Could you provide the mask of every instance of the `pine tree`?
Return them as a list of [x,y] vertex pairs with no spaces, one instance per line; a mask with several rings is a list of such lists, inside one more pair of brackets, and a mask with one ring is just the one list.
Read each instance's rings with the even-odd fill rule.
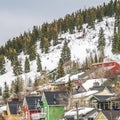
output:
[[70,75],[69,77],[67,85],[67,89],[69,94],[68,100],[69,98],[68,103],[68,109],[70,109],[72,105],[72,83],[70,79]]
[[118,42],[117,44],[118,38],[118,34],[116,33],[114,33],[114,37],[112,41],[112,51],[113,53],[117,53],[118,49],[117,51]]
[[119,13],[120,9],[120,1],[117,2],[117,0],[115,0],[115,9],[114,7],[115,11],[115,18],[117,23],[120,23],[120,11]]
[[37,72],[40,72],[42,69],[41,60],[39,54],[37,54]]
[[53,44],[54,46],[58,44],[58,34],[56,30],[54,31],[53,40]]
[[14,74],[17,76],[23,73],[22,68],[21,62],[18,60],[14,62],[13,69]]
[[70,79],[70,76],[67,84],[67,88],[68,92],[72,92],[72,83]]
[[68,48],[68,43],[65,41],[62,51],[61,56],[61,58],[63,62],[64,63],[70,60],[71,60],[71,52],[69,46]]
[[15,82],[13,80],[11,83],[10,93],[15,93]]
[[14,91],[18,96],[19,94],[19,93],[23,91],[23,82],[22,78],[18,77],[17,78],[14,83]]
[[97,47],[99,51],[100,49],[100,52],[104,51],[105,43],[105,41],[104,32],[102,28],[100,28],[98,41],[98,46]]
[[6,48],[6,54],[8,55],[6,55],[8,59],[9,59],[13,62],[15,57],[17,56],[17,52],[16,49],[10,48],[10,46],[7,50]]
[[80,30],[82,28],[83,22],[83,16],[81,14],[77,14],[76,17],[76,22],[77,30]]
[[87,16],[89,16],[88,25],[92,27],[93,28],[94,28],[96,16],[96,10],[93,8],[91,8],[88,12],[89,15]]
[[30,62],[28,58],[26,56],[25,63],[25,71],[24,69],[25,73],[31,72],[30,71]]
[[112,52],[115,53],[119,54],[120,52],[120,23],[115,22],[114,35],[113,39],[112,40]]
[[42,54],[44,51],[44,35],[41,30],[40,35],[40,39],[41,39],[40,43],[40,47]]
[[92,65],[94,62],[92,53],[90,53],[90,59]]
[[36,56],[36,45],[32,44],[34,45],[31,45],[28,52],[30,61],[35,60]]
[[94,60],[96,64],[98,61],[97,54],[95,52],[95,57]]
[[39,31],[38,26],[33,26],[32,35],[34,37],[32,37],[34,41],[37,41],[39,38]]
[[99,6],[101,7],[97,7],[96,16],[96,17],[99,23],[100,22],[103,20],[103,7]]
[[0,73],[1,75],[5,73],[6,72],[5,65],[5,59],[3,55],[0,55]]
[[6,103],[7,102],[7,98],[8,99],[10,95],[9,91],[9,87],[6,82],[4,82],[4,86],[3,97]]
[[48,38],[44,37],[44,52],[47,53],[48,53],[49,47],[49,43]]
[[65,72],[64,74],[63,63],[62,59],[60,59],[58,67],[57,76],[56,77],[57,79],[64,76]]
[[50,32],[50,36],[53,36],[49,39],[53,39],[53,44],[54,46],[58,44],[58,24],[57,26],[58,22],[56,21],[54,21],[53,26],[54,27],[51,26]]

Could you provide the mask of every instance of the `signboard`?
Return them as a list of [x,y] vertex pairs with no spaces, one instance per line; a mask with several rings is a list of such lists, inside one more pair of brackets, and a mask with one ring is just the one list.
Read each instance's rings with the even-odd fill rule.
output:
[[34,113],[31,115],[32,119],[33,120],[37,120],[41,118],[45,118],[46,114],[47,113]]

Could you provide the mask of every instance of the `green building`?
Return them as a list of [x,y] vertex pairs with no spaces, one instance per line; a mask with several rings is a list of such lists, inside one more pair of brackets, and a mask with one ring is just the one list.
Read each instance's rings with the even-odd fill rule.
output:
[[61,91],[55,91],[53,92],[44,92],[42,98],[43,106],[43,110],[42,110],[45,114],[46,112],[45,120],[60,120],[62,117],[63,119],[65,106],[67,106],[68,100],[68,96],[67,92]]

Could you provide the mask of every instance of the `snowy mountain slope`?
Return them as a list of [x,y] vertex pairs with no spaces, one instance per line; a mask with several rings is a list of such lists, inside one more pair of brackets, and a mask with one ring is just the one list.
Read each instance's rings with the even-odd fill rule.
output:
[[[74,60],[80,63],[81,64],[85,61],[86,57],[90,56],[91,53],[95,53],[96,52],[98,53],[97,49],[98,37],[99,31],[101,27],[103,28],[106,40],[105,54],[106,58],[104,59],[109,60],[111,59],[117,61],[118,63],[120,59],[120,55],[113,55],[111,51],[112,39],[114,31],[114,24],[115,20],[113,17],[111,18],[106,17],[102,22],[98,23],[96,21],[95,25],[95,29],[89,28],[86,23],[83,26],[85,32],[83,33],[83,31],[79,32],[76,31],[74,34],[65,33],[60,36],[62,38],[67,38],[65,39],[69,40],[69,44],[68,44],[71,50],[71,60]],[[60,57],[61,52],[64,41],[61,41],[61,44],[59,44],[56,46],[51,46],[48,54],[41,53],[41,51],[39,48],[40,43],[38,41],[37,46],[37,52],[40,56],[43,70],[47,70],[50,71],[54,69],[58,66],[58,64]],[[1,87],[5,86],[3,85],[5,81],[10,85],[11,85],[11,81],[15,79],[15,77],[12,71],[12,67],[9,60],[6,60],[6,65],[7,73],[3,75],[0,76],[0,85]],[[33,82],[35,77],[40,76],[40,73],[37,73],[36,70],[36,62],[35,60],[31,62],[30,61],[30,66],[31,72],[26,74],[22,74],[21,76],[25,81],[25,77],[28,81],[29,77]],[[17,57],[22,60],[22,63],[24,69],[25,56],[26,57],[23,53],[22,53]],[[106,22],[109,25],[107,26],[106,27]],[[84,34],[84,36],[82,35]]]

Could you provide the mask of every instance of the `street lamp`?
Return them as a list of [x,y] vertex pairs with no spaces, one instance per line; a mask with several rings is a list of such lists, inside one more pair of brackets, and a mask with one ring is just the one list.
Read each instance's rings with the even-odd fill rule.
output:
[[78,107],[78,103],[76,101],[76,115],[74,117],[75,120],[79,120],[79,116]]

